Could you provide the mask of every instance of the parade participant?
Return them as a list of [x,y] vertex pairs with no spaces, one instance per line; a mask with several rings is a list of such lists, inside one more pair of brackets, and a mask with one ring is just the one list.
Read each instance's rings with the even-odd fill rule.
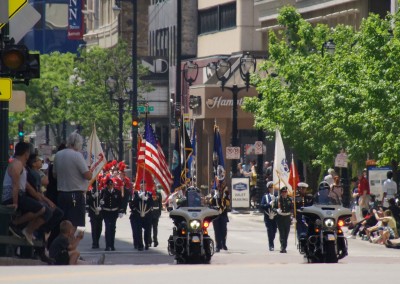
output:
[[214,196],[211,200],[211,205],[217,207],[220,213],[218,217],[213,220],[213,224],[215,235],[216,248],[216,252],[220,252],[221,249],[228,250],[226,245],[227,233],[227,223],[229,222],[228,213],[230,206],[230,201],[229,192],[225,185],[224,180],[219,180],[216,178],[217,182]]
[[280,245],[281,243],[280,253],[287,253],[286,249],[287,247],[287,242],[290,230],[291,220],[291,213],[293,205],[292,200],[288,195],[288,190],[286,186],[280,189],[280,195],[275,201],[274,207],[277,208],[277,213],[276,220],[279,233],[280,237]]
[[324,178],[324,182],[325,181],[330,185],[328,186],[332,186],[334,182],[335,171],[335,170],[331,168],[329,169],[328,170],[328,176],[327,174]]
[[125,171],[126,166],[124,162],[120,162],[118,165],[119,171],[119,177],[122,182],[123,194],[122,193],[123,199],[123,204],[124,214],[126,214],[126,212],[129,200],[131,199],[132,185],[130,178],[126,176]]
[[268,192],[262,197],[261,203],[260,205],[264,213],[264,222],[267,230],[269,249],[270,251],[274,251],[274,240],[276,235],[277,229],[277,225],[275,219],[276,213],[272,210],[272,206],[275,200],[273,184],[272,180],[267,183],[267,188]]
[[79,226],[85,226],[86,201],[85,198],[89,183],[92,177],[92,173],[88,167],[86,162],[81,152],[84,138],[76,132],[70,134],[67,140],[67,148],[56,153],[54,162],[53,173],[57,180],[58,200],[58,205],[64,212],[64,219],[69,220],[74,225],[75,229]]
[[[145,248],[147,250],[149,247],[148,240],[151,239],[151,212],[153,204],[153,201],[151,192],[145,190],[147,184],[143,181],[141,184],[141,191],[135,191],[133,195],[132,200],[129,205],[131,210],[131,214],[130,218],[133,236],[134,242],[134,247],[141,251]],[[144,239],[143,236],[143,230],[144,232]]]
[[295,201],[296,203],[296,210],[295,214],[296,218],[296,228],[297,238],[300,244],[301,244],[303,239],[307,236],[308,226],[308,225],[303,215],[299,210],[300,209],[304,207],[312,206],[313,204],[313,196],[305,193],[308,187],[308,184],[304,182],[300,182],[297,186]]
[[87,196],[87,200],[88,212],[90,220],[91,225],[92,243],[92,249],[98,249],[99,247],[99,241],[102,231],[103,216],[101,211],[100,202],[100,193],[99,195],[100,190],[98,189],[97,188],[97,184],[94,184],[92,188],[88,191]]
[[102,215],[104,219],[105,227],[105,234],[106,246],[105,251],[115,251],[115,245],[114,247],[116,228],[116,222],[118,217],[122,218],[123,215],[122,200],[121,192],[114,188],[114,180],[110,179],[106,183],[107,187],[101,191],[100,198],[100,203]]
[[159,243],[158,242],[158,224],[162,209],[162,194],[161,196],[162,186],[160,189],[160,185],[157,185],[157,189],[153,195],[152,197],[153,199],[153,205],[151,215],[151,221],[152,235],[152,239],[151,241],[151,236],[147,243],[148,243],[150,247],[152,242],[153,242],[154,247],[157,247]]

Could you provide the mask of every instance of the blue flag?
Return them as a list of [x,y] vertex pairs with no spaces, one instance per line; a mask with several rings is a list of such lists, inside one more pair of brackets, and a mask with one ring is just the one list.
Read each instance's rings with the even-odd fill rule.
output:
[[220,180],[218,181],[223,181],[225,177],[225,165],[223,155],[221,138],[220,136],[219,129],[215,124],[214,129],[214,135],[213,156],[213,161],[214,181],[214,189],[216,186],[216,179]]
[[182,169],[180,153],[181,153],[180,148],[180,133],[179,129],[176,129],[175,140],[175,146],[173,152],[172,162],[172,166],[173,184],[171,188],[171,193],[180,188],[181,186],[181,177],[180,177]]

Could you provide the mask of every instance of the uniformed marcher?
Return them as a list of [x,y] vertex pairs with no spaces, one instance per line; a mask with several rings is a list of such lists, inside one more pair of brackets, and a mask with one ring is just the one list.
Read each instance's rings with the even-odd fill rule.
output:
[[90,220],[91,225],[92,243],[92,249],[96,249],[99,248],[99,241],[102,231],[103,216],[101,211],[100,202],[100,196],[99,191],[96,184],[93,184],[92,190],[88,190],[87,195],[87,199],[88,213]]
[[279,233],[280,237],[280,245],[281,243],[280,253],[287,253],[286,249],[287,247],[287,242],[290,230],[291,222],[291,212],[293,207],[292,200],[288,195],[288,191],[287,187],[283,187],[280,191],[280,195],[275,201],[274,207],[277,209],[277,213],[276,220]]
[[[149,247],[148,240],[151,239],[151,212],[153,204],[152,193],[144,190],[145,186],[145,182],[142,182],[140,191],[135,191],[133,195],[132,200],[129,205],[131,210],[131,214],[130,218],[134,241],[134,247],[141,251],[143,250],[143,248],[147,250]],[[144,232],[144,238],[143,235],[143,230]]]
[[218,252],[222,249],[224,250],[228,250],[226,245],[227,233],[227,223],[229,222],[228,213],[230,209],[230,201],[229,190],[225,187],[225,183],[222,181],[218,181],[217,188],[213,197],[211,200],[211,205],[217,207],[220,213],[217,218],[213,220],[213,226],[215,234],[216,252]]
[[100,206],[101,204],[103,219],[104,217],[105,229],[106,251],[115,251],[115,245],[114,247],[116,228],[116,222],[118,217],[122,218],[123,214],[122,197],[120,191],[114,188],[114,182],[111,178],[106,181],[106,188],[101,191]]
[[162,197],[161,192],[162,188],[157,188],[156,192],[152,195],[153,201],[153,205],[151,215],[151,229],[150,240],[148,240],[148,245],[151,246],[152,241],[153,243],[154,247],[157,247],[159,243],[158,242],[158,225],[159,219],[161,215],[162,209]]
[[308,184],[304,182],[300,182],[297,186],[295,201],[296,210],[294,214],[295,214],[296,220],[296,230],[297,238],[299,242],[300,246],[302,249],[301,245],[307,236],[308,226],[305,218],[301,212],[301,208],[307,207],[312,205],[313,203],[313,197],[311,194],[307,194],[306,191],[308,187]]
[[268,191],[262,198],[260,206],[264,213],[264,222],[267,230],[269,249],[270,251],[274,251],[274,241],[276,234],[277,230],[277,226],[275,218],[276,214],[276,213],[273,209],[273,204],[276,198],[274,194],[274,189],[272,180],[267,183],[267,189]]

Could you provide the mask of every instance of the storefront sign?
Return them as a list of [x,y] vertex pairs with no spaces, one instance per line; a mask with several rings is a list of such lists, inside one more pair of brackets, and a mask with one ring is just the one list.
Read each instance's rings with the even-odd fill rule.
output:
[[[233,105],[233,99],[224,99],[223,96],[218,96],[220,97],[215,97],[207,99],[206,104],[209,109],[211,109],[223,107],[232,107]],[[237,105],[240,106],[243,104],[243,98],[237,100]]]

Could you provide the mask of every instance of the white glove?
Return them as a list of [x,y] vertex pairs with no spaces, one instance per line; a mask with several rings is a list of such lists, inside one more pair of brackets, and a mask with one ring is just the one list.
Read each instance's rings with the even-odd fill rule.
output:
[[265,213],[269,216],[269,218],[270,220],[275,219],[273,218],[277,215],[273,210],[269,209],[269,211]]
[[279,214],[283,213],[282,212],[282,211],[279,207],[277,210],[278,215]]
[[93,195],[94,199],[95,198],[98,196],[98,192],[95,192]]
[[275,202],[273,201],[272,201],[268,204],[270,204],[271,208],[275,208],[274,207]]
[[297,221],[294,217],[292,220],[292,221],[294,225],[298,222]]
[[123,213],[119,213],[118,216],[120,218],[124,217],[123,216]]
[[104,205],[105,201],[104,203],[104,200],[100,200],[99,204],[100,202],[100,205]]

